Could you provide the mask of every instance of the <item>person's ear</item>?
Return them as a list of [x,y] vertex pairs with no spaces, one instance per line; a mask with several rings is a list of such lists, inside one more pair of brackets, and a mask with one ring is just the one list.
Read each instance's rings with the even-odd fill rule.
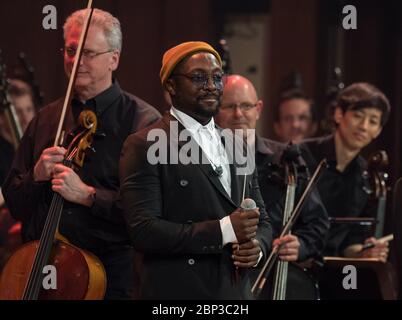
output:
[[111,71],[115,71],[118,67],[120,59],[120,52],[116,50],[117,51],[114,51],[111,57],[110,68]]
[[256,104],[257,115],[256,120],[259,120],[260,116],[264,106],[263,103],[263,101],[262,100],[258,100]]
[[176,87],[175,83],[172,79],[168,79],[165,83],[164,87],[166,91],[171,95],[169,96],[174,96],[176,93]]

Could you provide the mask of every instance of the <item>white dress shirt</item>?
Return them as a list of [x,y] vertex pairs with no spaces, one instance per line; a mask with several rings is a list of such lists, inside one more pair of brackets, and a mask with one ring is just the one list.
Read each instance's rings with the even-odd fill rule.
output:
[[[218,167],[222,167],[222,174],[218,177],[223,187],[229,196],[231,196],[231,178],[229,162],[225,149],[220,138],[218,130],[216,129],[214,120],[212,117],[209,123],[204,126],[190,116],[172,106],[169,113],[180,122],[189,132],[203,151],[215,171]],[[233,229],[229,215],[220,220],[221,231],[222,231],[223,246],[229,243],[237,243],[237,239]]]

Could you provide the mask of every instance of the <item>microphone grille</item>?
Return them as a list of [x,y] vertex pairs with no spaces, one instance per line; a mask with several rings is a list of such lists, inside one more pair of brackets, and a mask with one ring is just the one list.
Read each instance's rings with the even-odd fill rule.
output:
[[242,202],[240,206],[243,209],[247,210],[256,209],[256,204],[254,200],[250,198],[245,198]]

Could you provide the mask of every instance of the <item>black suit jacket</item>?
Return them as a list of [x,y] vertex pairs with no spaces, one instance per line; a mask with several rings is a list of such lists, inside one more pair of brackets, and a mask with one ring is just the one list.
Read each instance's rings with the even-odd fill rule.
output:
[[[171,123],[179,122],[168,113],[162,119],[148,128],[130,136],[125,142],[120,162],[121,198],[132,244],[140,254],[137,258],[139,285],[139,298],[144,299],[238,299],[251,298],[250,283],[247,270],[241,269],[241,279],[235,282],[231,243],[222,248],[222,236],[219,220],[233,212],[241,204],[243,176],[236,176],[234,172],[235,167],[231,164],[231,181],[232,197],[228,196],[210,164],[150,164],[147,159],[147,151],[152,143],[146,140],[148,133],[153,129],[158,129],[167,134],[168,140]],[[247,176],[246,196],[254,199],[260,209],[260,223],[257,237],[265,257],[272,240],[271,228],[259,190],[257,174]],[[183,126],[179,123],[179,130],[184,130]],[[172,140],[177,140],[177,136],[172,136]],[[184,143],[179,143],[178,148],[182,147]]]

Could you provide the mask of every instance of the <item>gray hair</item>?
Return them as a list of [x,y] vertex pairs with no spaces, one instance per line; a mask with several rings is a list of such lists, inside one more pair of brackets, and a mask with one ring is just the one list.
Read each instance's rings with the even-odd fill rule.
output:
[[[121,51],[122,47],[122,35],[121,28],[119,20],[108,12],[98,9],[94,9],[93,14],[91,20],[91,26],[95,25],[102,28],[108,44],[111,50],[116,50]],[[73,12],[67,19],[63,27],[64,33],[64,40],[71,28],[75,26],[83,26],[85,22],[85,18],[87,13],[87,9],[84,9]]]

